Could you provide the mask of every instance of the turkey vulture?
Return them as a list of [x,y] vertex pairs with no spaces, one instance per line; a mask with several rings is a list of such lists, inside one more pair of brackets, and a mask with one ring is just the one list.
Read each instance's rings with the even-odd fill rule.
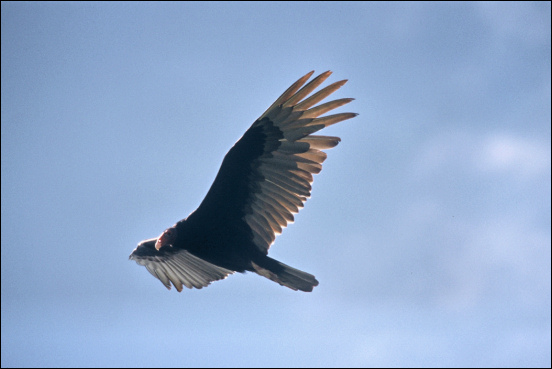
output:
[[315,71],[311,71],[292,85],[257,119],[226,155],[213,184],[199,207],[187,217],[166,230],[158,237],[140,242],[129,258],[144,266],[170,290],[172,283],[180,293],[184,287],[200,289],[235,272],[254,272],[291,289],[309,292],[319,283],[313,275],[291,267],[267,256],[269,247],[288,224],[294,221],[294,216],[310,196],[313,175],[320,172],[327,155],[322,150],[333,148],[341,141],[339,137],[311,135],[330,125],[355,117],[357,113],[342,113],[320,117],[324,113],[351,102],[352,98],[344,98],[314,106],[345,84],[347,80],[338,81],[307,97],[313,91],[330,76],[331,70],[321,74],[301,88]]

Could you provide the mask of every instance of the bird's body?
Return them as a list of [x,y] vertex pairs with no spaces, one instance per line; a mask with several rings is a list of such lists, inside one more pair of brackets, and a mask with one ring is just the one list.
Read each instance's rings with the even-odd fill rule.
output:
[[310,72],[295,83],[252,125],[226,155],[214,182],[200,206],[186,218],[164,231],[158,238],[142,241],[129,257],[144,266],[170,290],[171,282],[180,292],[183,286],[201,288],[234,272],[251,271],[295,290],[310,291],[319,283],[314,276],[286,265],[267,256],[268,250],[277,235],[294,219],[293,214],[298,212],[310,195],[312,175],[319,172],[326,155],[322,150],[336,146],[340,141],[339,137],[315,136],[311,134],[329,125],[354,117],[355,113],[344,113],[318,118],[322,114],[347,103],[353,99],[342,99],[311,107],[343,85],[347,81],[339,81],[304,99],[332,73],[322,73],[299,91],[301,87],[314,72]]

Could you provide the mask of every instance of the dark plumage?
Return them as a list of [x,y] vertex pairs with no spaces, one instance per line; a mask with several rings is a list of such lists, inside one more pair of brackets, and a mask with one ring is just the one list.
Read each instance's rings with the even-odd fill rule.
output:
[[252,125],[226,155],[213,184],[200,206],[185,219],[164,231],[159,237],[142,241],[129,257],[145,267],[169,289],[172,283],[178,291],[182,291],[183,286],[201,288],[234,272],[251,271],[292,289],[310,292],[318,283],[314,276],[286,265],[267,256],[268,250],[277,235],[294,219],[293,214],[297,213],[310,195],[313,175],[319,173],[326,155],[322,150],[336,146],[341,140],[337,137],[311,135],[317,131],[330,125],[355,117],[356,113],[341,113],[318,118],[323,114],[353,100],[348,98],[332,101],[312,107],[345,84],[346,80],[335,82],[307,98],[332,72],[326,71],[301,88],[314,72],[302,77],[277,99]]

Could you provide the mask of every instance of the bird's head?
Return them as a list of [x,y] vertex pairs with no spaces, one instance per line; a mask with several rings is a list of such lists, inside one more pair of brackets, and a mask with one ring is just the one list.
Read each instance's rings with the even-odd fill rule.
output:
[[155,244],[155,247],[158,251],[161,247],[165,246],[172,245],[175,240],[176,240],[177,232],[175,225],[165,230],[158,238]]

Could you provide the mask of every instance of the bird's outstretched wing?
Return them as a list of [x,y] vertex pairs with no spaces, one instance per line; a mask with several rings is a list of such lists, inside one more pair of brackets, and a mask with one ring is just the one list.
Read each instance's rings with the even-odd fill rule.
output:
[[313,70],[288,88],[252,125],[226,155],[219,171],[208,193],[197,210],[188,217],[188,221],[198,224],[224,224],[228,231],[233,233],[233,240],[251,239],[256,247],[266,254],[277,236],[294,218],[293,214],[299,211],[310,196],[313,175],[320,172],[326,155],[322,150],[333,148],[339,143],[340,137],[311,135],[330,125],[355,117],[357,113],[342,113],[320,117],[322,115],[353,100],[349,97],[315,105],[345,84],[347,80],[338,81],[309,96],[332,72],[324,72],[305,85],[306,81],[312,76]]
[[170,290],[172,283],[180,293],[185,285],[188,289],[193,287],[200,289],[208,285],[214,281],[223,279],[235,272],[210,263],[198,257],[183,249],[177,249],[160,252],[155,249],[155,245],[157,238],[142,241],[130,256],[130,260],[135,260],[138,264],[143,265],[153,276],[157,278]]

